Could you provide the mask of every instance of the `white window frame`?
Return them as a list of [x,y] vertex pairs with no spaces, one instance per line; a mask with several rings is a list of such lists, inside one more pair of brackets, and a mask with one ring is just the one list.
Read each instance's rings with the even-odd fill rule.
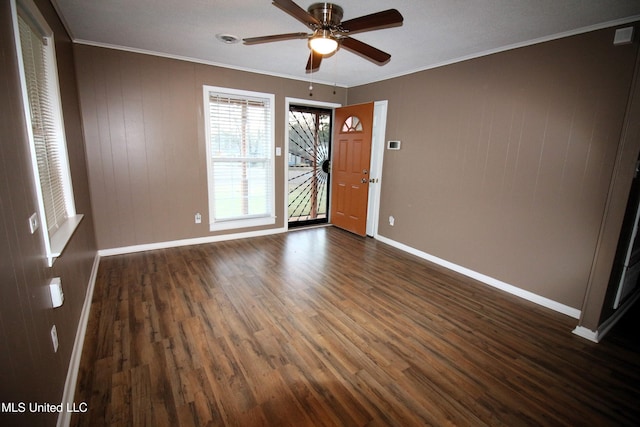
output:
[[[275,98],[273,94],[204,85],[203,90],[204,121],[206,142],[205,140],[207,168],[209,223],[210,231],[216,231],[272,225],[276,223],[275,208],[275,158],[274,154],[275,138]],[[260,98],[268,101],[269,105],[270,117],[268,135],[269,139],[267,152],[269,156],[267,160],[269,169],[267,180],[269,197],[267,201],[268,211],[265,215],[255,216],[247,215],[246,217],[220,220],[216,220],[214,216],[215,208],[215,200],[213,196],[215,189],[215,184],[213,170],[213,156],[211,148],[212,134],[210,126],[210,112],[209,107],[211,94],[252,99]],[[224,157],[218,159],[224,161]]]
[[[19,71],[25,119],[29,141],[30,154],[37,198],[37,216],[38,220],[33,228],[32,233],[39,227],[43,237],[48,267],[53,266],[54,261],[60,256],[83,217],[75,212],[75,204],[67,152],[55,50],[53,32],[32,0],[11,0],[11,4],[14,35]],[[53,124],[55,136],[53,144],[57,151],[61,183],[58,189],[63,193],[66,217],[57,227],[53,228],[48,224],[44,200],[44,193],[38,165],[34,133],[32,126],[32,116],[21,44],[18,15],[43,37],[47,57],[48,91],[51,96]]]

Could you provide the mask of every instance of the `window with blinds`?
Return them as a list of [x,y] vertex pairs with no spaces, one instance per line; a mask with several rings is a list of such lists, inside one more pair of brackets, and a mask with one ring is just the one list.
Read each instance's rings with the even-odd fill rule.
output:
[[211,230],[218,230],[265,225],[275,223],[274,201],[273,118],[274,95],[205,86],[204,93],[207,146],[207,157],[209,204],[209,221]]
[[17,29],[17,42],[21,59],[21,71],[25,105],[25,113],[30,141],[34,176],[38,184],[36,190],[39,200],[40,222],[42,226],[49,264],[61,253],[79,220],[76,216],[67,155],[52,32],[31,1],[19,1],[16,15]]

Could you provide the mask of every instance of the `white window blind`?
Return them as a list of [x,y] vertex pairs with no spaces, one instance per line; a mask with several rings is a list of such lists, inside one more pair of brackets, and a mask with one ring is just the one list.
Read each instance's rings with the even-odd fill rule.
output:
[[207,115],[209,202],[210,225],[212,230],[270,224],[274,223],[273,182],[273,95],[259,94],[240,91],[222,92],[205,86],[205,99]]
[[82,216],[76,216],[67,155],[53,39],[53,34],[33,3],[28,1],[20,1],[16,15],[17,29],[17,41],[20,53],[26,118],[31,145],[32,161],[34,168],[34,176],[38,184],[37,190],[40,215],[49,265],[61,253]]

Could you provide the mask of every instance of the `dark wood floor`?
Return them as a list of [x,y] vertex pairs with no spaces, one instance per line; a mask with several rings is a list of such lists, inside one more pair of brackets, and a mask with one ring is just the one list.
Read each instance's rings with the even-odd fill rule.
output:
[[598,345],[571,334],[577,321],[447,271],[367,237],[363,239],[331,227],[296,231],[280,235],[102,258],[87,331],[75,401],[88,403],[88,413],[74,415],[72,426],[193,426],[216,425],[253,426],[403,426],[424,425],[490,426],[559,425],[609,426],[640,425],[640,357],[636,327],[617,328]]

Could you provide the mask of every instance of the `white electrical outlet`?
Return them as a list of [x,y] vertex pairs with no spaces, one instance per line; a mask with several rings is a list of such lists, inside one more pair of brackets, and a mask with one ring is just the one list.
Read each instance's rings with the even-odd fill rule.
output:
[[29,225],[31,234],[34,234],[37,229],[38,229],[39,225],[38,217],[37,213],[33,213],[29,218]]
[[51,330],[51,336],[54,352],[57,352],[58,348],[58,339],[56,327],[54,324]]
[[195,216],[195,222],[196,224],[200,224],[202,221],[202,217],[200,213],[196,213]]
[[395,218],[393,216],[389,216],[389,224],[390,226],[394,226],[395,222]]

